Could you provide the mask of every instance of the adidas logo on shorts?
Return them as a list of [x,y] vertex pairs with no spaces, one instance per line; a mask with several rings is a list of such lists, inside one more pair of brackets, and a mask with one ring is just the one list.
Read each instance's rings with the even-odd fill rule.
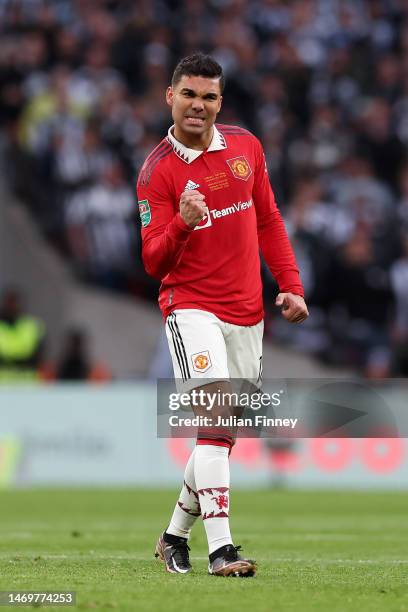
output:
[[201,186],[198,184],[197,184],[191,180],[188,180],[185,187],[185,191],[188,190],[192,190],[196,189]]

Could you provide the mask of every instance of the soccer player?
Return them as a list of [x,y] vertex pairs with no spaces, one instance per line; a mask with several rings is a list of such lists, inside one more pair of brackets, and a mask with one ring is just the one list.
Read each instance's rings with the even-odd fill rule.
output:
[[[249,131],[236,126],[214,124],[221,107],[224,79],[221,66],[209,56],[198,53],[181,60],[175,69],[166,97],[174,122],[167,135],[147,158],[140,172],[137,186],[139,209],[142,224],[143,260],[147,273],[161,280],[159,302],[165,321],[166,331],[176,379],[180,380],[184,389],[230,390],[228,380],[232,378],[260,380],[262,359],[263,311],[259,248],[279,287],[276,303],[287,321],[301,323],[308,315],[296,261],[270,186],[262,145]],[[209,574],[223,576],[254,576],[256,563],[239,555],[240,546],[234,546],[229,527],[229,454],[234,441],[232,434],[199,431],[196,445],[186,466],[183,486],[168,527],[158,540],[156,554],[173,574],[190,572],[188,539],[196,517],[202,516],[209,546]]]

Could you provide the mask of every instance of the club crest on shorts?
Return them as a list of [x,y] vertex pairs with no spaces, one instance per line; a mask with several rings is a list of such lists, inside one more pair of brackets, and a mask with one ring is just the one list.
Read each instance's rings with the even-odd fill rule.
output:
[[252,173],[252,170],[248,162],[244,156],[238,156],[238,157],[227,160],[227,164],[228,164],[235,178],[246,181],[248,180]]
[[138,201],[139,210],[141,222],[143,227],[145,227],[150,223],[151,219],[151,211],[149,203],[147,199],[142,200]]
[[207,351],[202,351],[198,353],[191,355],[191,358],[194,371],[200,373],[205,373],[212,365],[211,363],[209,351],[205,350]]

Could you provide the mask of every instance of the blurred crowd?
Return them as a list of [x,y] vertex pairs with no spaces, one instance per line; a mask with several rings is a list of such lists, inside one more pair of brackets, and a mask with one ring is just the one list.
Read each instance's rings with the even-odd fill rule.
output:
[[273,312],[274,281],[264,270],[267,307],[267,335],[309,352],[328,363],[351,366],[372,377],[408,374],[408,2],[399,0],[161,0],[0,0],[0,132],[10,186],[30,209],[48,240],[70,260],[81,278],[115,289],[155,299],[157,286],[145,274],[139,258],[140,243],[134,193],[135,179],[145,157],[165,134],[171,119],[163,97],[177,59],[199,49],[211,53],[223,66],[228,80],[220,122],[245,126],[260,138],[265,149],[271,182],[298,256],[311,314],[306,324],[297,328],[286,325]]
[[18,383],[55,382],[53,381],[72,382],[86,381],[91,382],[109,382],[113,375],[105,363],[95,361],[90,357],[89,340],[88,335],[84,329],[77,327],[72,327],[65,330],[62,339],[59,354],[52,362],[47,354],[47,329],[44,321],[34,316],[28,311],[25,302],[25,297],[20,288],[16,287],[5,287],[0,294],[0,384]]

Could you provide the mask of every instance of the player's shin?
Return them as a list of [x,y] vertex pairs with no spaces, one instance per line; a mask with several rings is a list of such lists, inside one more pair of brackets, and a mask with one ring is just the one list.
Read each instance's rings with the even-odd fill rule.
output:
[[217,446],[215,440],[210,444],[205,444],[205,440],[200,440],[195,450],[194,472],[203,521],[206,532],[210,554],[225,545],[232,544],[229,523],[229,487],[230,483],[229,460],[229,448],[225,446]]
[[194,466],[196,449],[194,449],[186,466],[183,485],[181,491],[168,527],[164,536],[166,540],[166,535],[172,535],[188,539],[190,535],[191,529],[197,519],[200,515],[200,505],[194,475]]

